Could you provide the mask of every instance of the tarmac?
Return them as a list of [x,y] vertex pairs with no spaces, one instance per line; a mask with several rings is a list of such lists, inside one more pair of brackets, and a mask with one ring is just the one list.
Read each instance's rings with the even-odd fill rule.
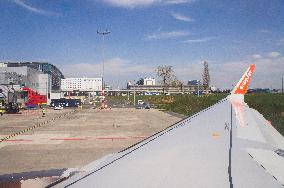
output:
[[6,114],[0,118],[0,175],[5,176],[17,173],[72,168],[78,168],[83,166],[108,154],[117,152],[142,140],[182,119],[173,114],[165,113],[155,109],[145,110],[147,109],[121,108],[114,108],[101,110],[97,109],[67,109],[59,110],[47,109],[47,114],[43,118],[40,110],[35,110],[25,111],[20,114]]

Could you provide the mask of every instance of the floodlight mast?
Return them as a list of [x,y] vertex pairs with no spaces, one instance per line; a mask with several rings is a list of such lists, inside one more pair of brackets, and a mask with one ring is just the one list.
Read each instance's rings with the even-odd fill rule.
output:
[[284,84],[283,85],[284,81],[284,76],[282,76],[282,93],[281,91],[282,95],[284,92],[283,88]]
[[110,34],[110,30],[109,32],[107,29],[103,31],[97,30],[97,34],[102,35],[103,40],[102,49],[102,69],[103,67],[102,74],[102,86],[103,96],[104,94],[104,88],[105,90],[104,83],[104,71],[105,55],[105,36],[109,34]]

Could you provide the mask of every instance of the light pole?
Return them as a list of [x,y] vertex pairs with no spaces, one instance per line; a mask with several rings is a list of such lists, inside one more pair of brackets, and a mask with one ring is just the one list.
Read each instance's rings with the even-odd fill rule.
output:
[[198,84],[198,98],[199,96],[199,82],[201,81],[197,80]]
[[48,95],[49,91],[48,80],[46,82],[46,103],[48,103]]
[[284,76],[282,76],[282,95],[283,93],[283,84]]
[[135,107],[135,102],[136,104],[135,99],[135,79],[134,81],[134,86],[133,84],[134,88],[134,102],[133,103]]
[[103,65],[102,69],[103,67],[102,74],[102,88],[104,94],[104,67],[105,55],[105,51],[104,53],[105,49],[105,36],[111,33],[109,32],[111,31],[106,30],[102,31],[97,30],[97,34],[102,35],[103,39],[102,50],[102,67]]
[[127,99],[129,102],[129,91],[127,91]]

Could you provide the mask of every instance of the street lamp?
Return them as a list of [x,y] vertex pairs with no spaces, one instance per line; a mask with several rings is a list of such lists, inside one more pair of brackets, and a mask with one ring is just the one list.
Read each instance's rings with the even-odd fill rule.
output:
[[198,86],[198,94],[197,92],[199,98],[199,84],[200,80],[197,80]]
[[135,79],[134,81],[134,85],[133,83],[134,89],[134,103],[133,101],[134,107],[136,102],[135,101],[135,96],[136,98],[135,93]]
[[105,51],[104,53],[105,49],[104,50],[105,46],[105,36],[111,33],[109,32],[111,31],[106,30],[102,31],[97,30],[97,34],[102,35],[103,39],[102,50],[102,63],[103,67],[102,74],[102,89],[104,94],[104,67],[105,55]]
[[282,76],[282,95],[283,93],[283,84],[284,76]]

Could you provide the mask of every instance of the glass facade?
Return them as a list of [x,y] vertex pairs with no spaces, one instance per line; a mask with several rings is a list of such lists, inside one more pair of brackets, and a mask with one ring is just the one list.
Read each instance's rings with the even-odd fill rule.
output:
[[49,75],[51,76],[51,90],[54,91],[59,91],[61,86],[61,79],[64,79],[64,76],[60,70],[55,66],[49,63],[45,62],[10,62],[6,65],[9,67],[19,67],[26,66],[34,69]]

